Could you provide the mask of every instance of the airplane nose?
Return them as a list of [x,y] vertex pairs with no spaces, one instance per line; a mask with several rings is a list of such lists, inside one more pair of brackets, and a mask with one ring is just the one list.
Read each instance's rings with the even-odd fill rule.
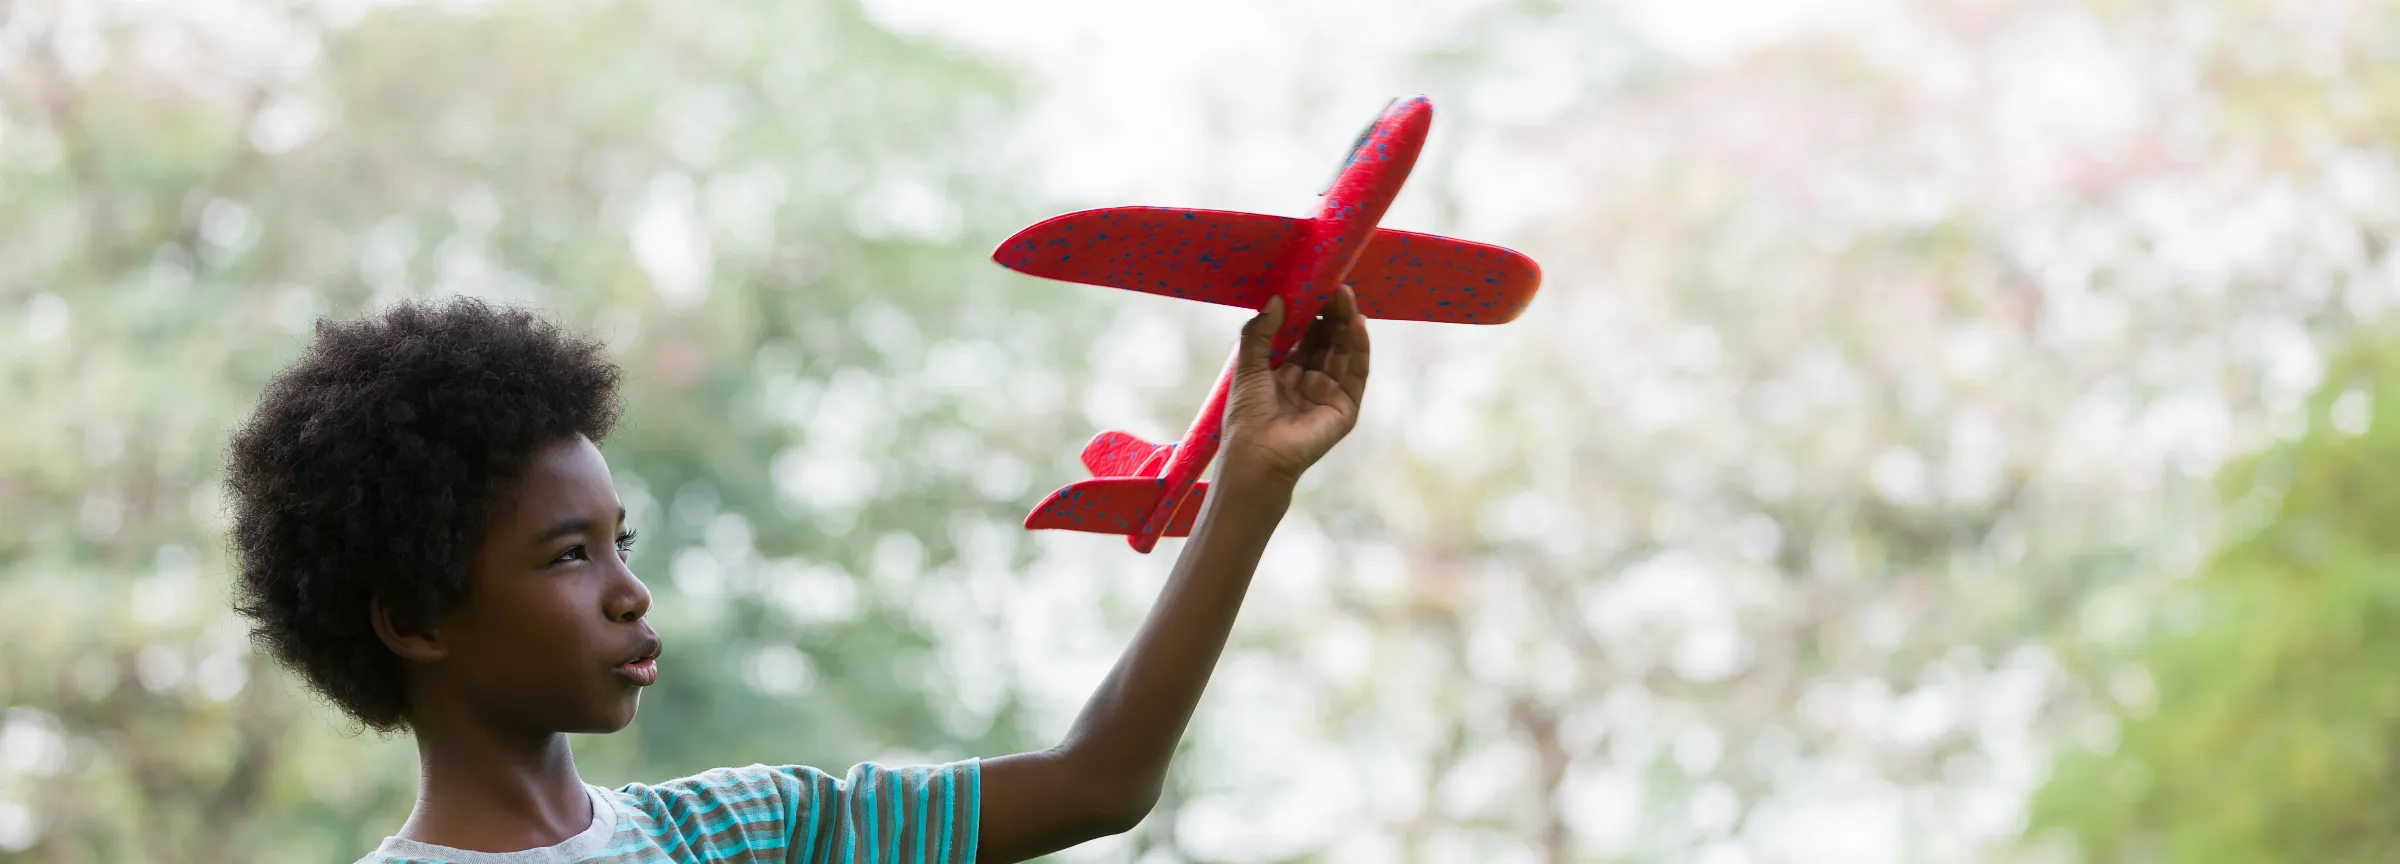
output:
[[1387,111],[1382,124],[1395,138],[1395,143],[1421,142],[1429,130],[1432,119],[1432,103],[1428,97],[1421,94],[1404,99],[1396,100]]

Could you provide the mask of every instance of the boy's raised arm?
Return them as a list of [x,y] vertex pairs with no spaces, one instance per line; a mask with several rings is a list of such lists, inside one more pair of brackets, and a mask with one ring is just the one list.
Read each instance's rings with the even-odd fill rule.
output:
[[1268,339],[1282,325],[1283,305],[1277,299],[1243,328],[1236,377],[1228,400],[1222,460],[1203,515],[1153,608],[1126,651],[1087,703],[1065,740],[1051,749],[987,760],[982,765],[979,861],[1018,862],[1105,835],[1128,831],[1149,813],[1159,795],[1170,760],[1223,648],[1263,549],[1289,505],[1298,477],[1354,427],[1369,374],[1369,346],[1364,321],[1347,286],[1324,309],[1296,351],[1278,368],[1268,369]]

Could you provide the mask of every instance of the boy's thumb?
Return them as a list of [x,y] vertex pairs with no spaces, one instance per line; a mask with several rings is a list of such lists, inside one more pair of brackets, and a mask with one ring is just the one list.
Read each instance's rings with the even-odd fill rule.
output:
[[1280,295],[1270,298],[1257,314],[1243,326],[1239,345],[1240,365],[1246,369],[1264,369],[1267,365],[1273,336],[1281,329],[1285,313],[1284,303]]

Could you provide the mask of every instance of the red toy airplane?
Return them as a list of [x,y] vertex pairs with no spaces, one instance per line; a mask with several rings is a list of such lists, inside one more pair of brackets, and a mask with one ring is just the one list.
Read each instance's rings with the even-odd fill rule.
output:
[[[1474,324],[1503,324],[1521,314],[1539,287],[1540,269],[1530,258],[1502,247],[1376,227],[1413,167],[1431,122],[1431,101],[1421,96],[1390,102],[1354,143],[1313,220],[1227,211],[1121,206],[1069,213],[1032,225],[1009,238],[993,254],[998,264],[1030,275],[1259,310],[1274,295],[1285,298],[1286,322],[1271,341],[1270,363],[1278,366],[1307,330],[1322,303],[1346,283],[1353,287],[1359,312],[1371,318]],[[1229,362],[1181,443],[1160,446],[1123,432],[1102,432],[1083,449],[1082,460],[1094,477],[1057,489],[1027,517],[1025,527],[1128,535],[1132,549],[1147,554],[1161,536],[1188,536],[1207,490],[1199,478],[1218,450],[1225,403],[1235,369]]]

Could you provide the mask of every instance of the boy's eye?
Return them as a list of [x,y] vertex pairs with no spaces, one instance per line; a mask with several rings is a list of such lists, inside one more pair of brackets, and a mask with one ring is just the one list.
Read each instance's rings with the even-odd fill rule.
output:
[[[589,560],[587,546],[578,544],[565,550],[550,562],[554,565],[575,561]],[[628,531],[615,538],[615,550],[620,557],[628,556],[636,538],[636,532]]]

